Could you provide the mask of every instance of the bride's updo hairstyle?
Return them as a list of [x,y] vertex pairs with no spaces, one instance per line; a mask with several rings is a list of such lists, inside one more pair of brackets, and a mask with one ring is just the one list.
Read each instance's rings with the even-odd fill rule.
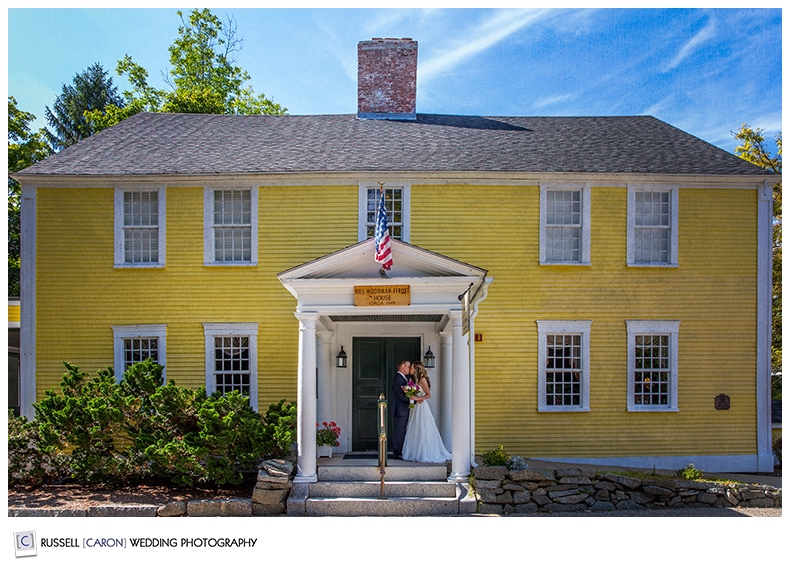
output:
[[431,384],[429,376],[423,362],[419,361],[412,364],[413,372],[417,382],[419,383],[419,380],[423,378],[427,381],[429,389],[431,386]]

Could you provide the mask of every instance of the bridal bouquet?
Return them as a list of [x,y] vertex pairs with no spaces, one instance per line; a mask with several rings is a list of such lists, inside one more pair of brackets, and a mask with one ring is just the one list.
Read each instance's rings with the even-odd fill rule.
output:
[[[409,380],[406,385],[402,386],[403,391],[408,398],[419,395],[421,392],[421,388],[413,380]],[[414,402],[410,402],[409,407],[414,409],[415,405]]]

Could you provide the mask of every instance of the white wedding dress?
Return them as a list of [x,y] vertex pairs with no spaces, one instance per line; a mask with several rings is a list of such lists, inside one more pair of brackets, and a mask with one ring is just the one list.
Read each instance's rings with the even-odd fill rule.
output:
[[443,463],[452,458],[451,453],[444,446],[429,405],[424,401],[423,403],[415,403],[415,407],[410,410],[406,434],[402,454],[403,460],[427,463]]

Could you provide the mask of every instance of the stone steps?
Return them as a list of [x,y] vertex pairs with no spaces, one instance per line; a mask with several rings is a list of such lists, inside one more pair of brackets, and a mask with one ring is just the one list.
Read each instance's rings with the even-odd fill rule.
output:
[[[445,465],[438,464],[434,465],[426,464],[424,465],[402,465],[385,467],[385,482],[396,481],[447,481],[447,469]],[[380,469],[377,465],[358,465],[354,466],[333,465],[331,466],[318,466],[318,482],[341,481],[380,481],[381,476]]]
[[318,483],[293,484],[287,507],[287,514],[297,516],[443,516],[475,513],[477,501],[469,494],[469,483],[455,483],[447,481],[447,468],[443,465],[400,465],[385,468],[383,498],[381,490],[381,472],[377,465],[335,466],[318,466]]
[[[436,481],[427,482],[423,481],[417,482],[409,481],[393,481],[384,483],[384,496],[388,498],[457,498],[457,489],[454,483]],[[339,482],[320,482],[310,486],[310,498],[378,498],[381,494],[381,483],[377,481],[341,481]]]

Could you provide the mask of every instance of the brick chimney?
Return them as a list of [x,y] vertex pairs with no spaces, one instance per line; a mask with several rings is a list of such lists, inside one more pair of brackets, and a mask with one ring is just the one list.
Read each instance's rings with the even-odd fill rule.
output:
[[416,120],[416,83],[417,61],[417,42],[409,38],[373,38],[372,40],[358,42],[358,119]]

